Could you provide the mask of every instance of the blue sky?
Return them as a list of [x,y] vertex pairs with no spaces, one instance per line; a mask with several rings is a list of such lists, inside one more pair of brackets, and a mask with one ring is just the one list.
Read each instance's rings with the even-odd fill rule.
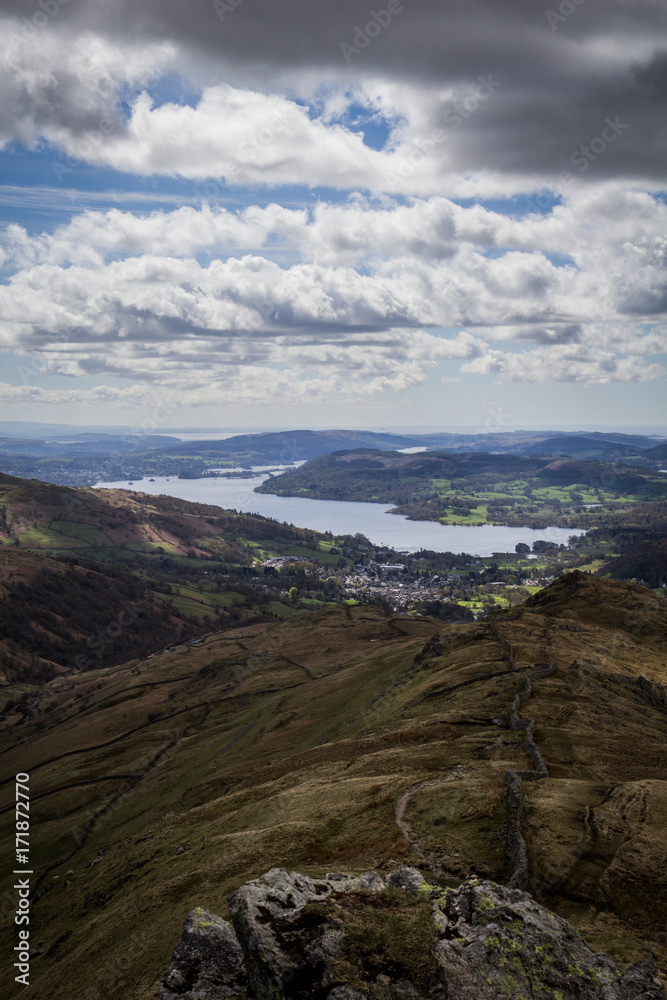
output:
[[485,23],[466,4],[409,6],[371,30],[364,5],[347,0],[326,11],[297,3],[293,20],[280,19],[268,0],[247,0],[221,21],[211,3],[195,3],[186,22],[177,3],[117,3],[111,10],[87,1],[31,21],[18,1],[2,14],[4,110],[0,116],[3,220],[0,298],[3,367],[0,419],[142,426],[148,421],[183,427],[360,426],[665,427],[665,206],[661,12],[656,7],[613,0],[603,12],[583,7],[557,29],[524,0],[500,0]]

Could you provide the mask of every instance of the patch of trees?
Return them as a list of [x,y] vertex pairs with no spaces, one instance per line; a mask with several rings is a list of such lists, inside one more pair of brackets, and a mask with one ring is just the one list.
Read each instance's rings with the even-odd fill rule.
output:
[[36,676],[40,678],[37,663],[41,658],[66,667],[90,667],[115,665],[146,653],[194,630],[193,622],[176,619],[169,608],[154,598],[145,582],[125,570],[110,566],[100,572],[90,568],[91,564],[78,565],[71,562],[64,573],[61,566],[47,567],[33,581],[12,583],[6,597],[0,604],[0,633],[14,644],[21,653],[32,658]]
[[436,600],[424,600],[416,603],[415,607],[421,614],[431,616],[439,619],[443,621],[454,622],[462,622],[474,620],[474,616],[471,611],[467,608],[451,602]]
[[656,588],[667,584],[667,536],[658,539],[645,540],[636,545],[629,548],[621,555],[605,563],[599,571],[599,575],[609,575],[616,579],[623,580],[636,580],[651,588]]

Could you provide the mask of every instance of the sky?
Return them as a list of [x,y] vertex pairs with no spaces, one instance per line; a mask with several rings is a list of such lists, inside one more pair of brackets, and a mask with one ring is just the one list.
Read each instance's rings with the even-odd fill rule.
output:
[[4,211],[0,249],[0,419],[135,427],[158,431],[168,428],[406,427],[503,429],[519,427],[667,427],[665,372],[667,365],[667,4],[662,0],[383,0],[374,6],[354,0],[1,0],[0,5],[0,202]]

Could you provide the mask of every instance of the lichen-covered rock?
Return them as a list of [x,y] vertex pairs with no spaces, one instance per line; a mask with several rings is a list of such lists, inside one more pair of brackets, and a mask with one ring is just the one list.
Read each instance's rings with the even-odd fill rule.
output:
[[247,979],[242,952],[232,925],[206,910],[198,907],[189,914],[184,925],[181,941],[174,949],[171,968],[162,976],[160,994],[162,1000],[248,1000]]
[[[259,879],[245,884],[228,899],[229,910],[243,950],[249,979],[257,1000],[274,1000],[278,997],[317,996],[316,991],[328,988],[327,993],[337,984],[333,965],[341,947],[343,927],[335,920],[333,910],[322,909],[322,904],[335,894],[358,893],[372,894],[386,891],[387,881],[375,872],[369,872],[356,878],[335,874],[316,880],[275,867]],[[423,881],[419,873],[415,872],[412,880]]]
[[656,970],[650,963],[640,962],[622,975],[607,956],[594,953],[571,924],[547,910],[522,891],[472,879],[456,890],[443,891],[434,901],[442,916],[443,934],[436,947],[438,965],[446,981],[449,996],[464,1000],[496,1000],[500,997],[510,997],[516,1000],[643,1000],[664,1000],[665,994],[655,976]]
[[318,880],[277,868],[240,888],[228,901],[236,936],[230,925],[200,909],[190,914],[171,969],[163,978],[162,999],[212,1000],[249,996],[257,1000],[512,1000],[667,1000],[651,963],[640,962],[622,974],[608,957],[593,952],[572,926],[540,905],[526,892],[475,879],[466,880],[458,889],[443,889],[427,884],[417,870],[405,867],[385,876],[372,871],[354,878],[332,873]]

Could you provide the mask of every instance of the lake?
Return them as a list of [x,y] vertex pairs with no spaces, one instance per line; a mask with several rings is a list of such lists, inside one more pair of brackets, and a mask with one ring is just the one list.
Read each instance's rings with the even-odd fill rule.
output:
[[375,545],[386,545],[398,550],[413,552],[422,549],[489,556],[496,552],[513,552],[518,541],[531,545],[537,538],[565,545],[571,535],[579,533],[578,529],[551,527],[540,530],[489,525],[473,526],[440,525],[435,522],[410,521],[403,515],[388,514],[392,505],[385,504],[293,498],[253,493],[254,488],[268,478],[266,472],[259,473],[247,479],[214,479],[180,480],[176,478],[156,477],[154,481],[137,480],[130,487],[127,480],[111,483],[99,483],[96,487],[132,490],[154,495],[165,494],[183,499],[261,515],[290,523],[298,527],[337,534],[363,534]]

